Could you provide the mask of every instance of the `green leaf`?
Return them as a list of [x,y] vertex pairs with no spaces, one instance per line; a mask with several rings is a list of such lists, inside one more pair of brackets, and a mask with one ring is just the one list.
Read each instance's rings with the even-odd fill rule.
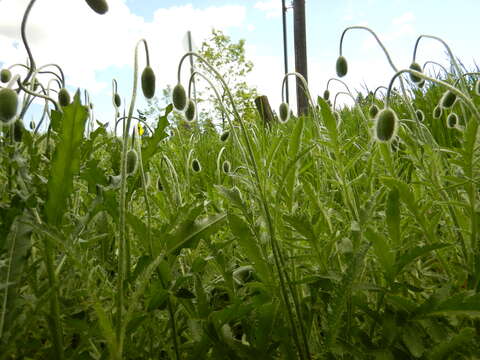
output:
[[15,314],[14,310],[15,306],[15,302],[18,298],[17,289],[17,285],[21,277],[24,268],[27,262],[27,254],[31,247],[31,242],[30,240],[32,231],[31,227],[25,224],[21,216],[15,218],[6,241],[7,257],[6,269],[2,268],[2,274],[1,278],[2,288],[2,307],[0,317],[0,339],[4,330],[9,328]]
[[467,345],[472,342],[476,335],[475,333],[475,329],[471,328],[462,328],[459,333],[447,341],[443,342],[434,348],[429,358],[431,360],[441,360],[451,358],[451,355],[455,353],[455,351],[461,349]]
[[259,277],[264,281],[269,281],[271,277],[271,273],[265,261],[261,251],[247,223],[243,219],[232,213],[228,214],[228,222],[232,233],[237,239],[240,246],[245,253],[248,259],[253,263],[254,267],[257,272]]
[[442,315],[465,315],[469,316],[480,317],[480,293],[469,295],[469,293],[460,293],[453,296],[448,299],[426,309],[422,314],[423,315],[431,316]]
[[195,248],[199,240],[207,238],[213,233],[218,230],[226,218],[226,213],[209,216],[202,219],[188,219],[177,227],[174,233],[167,239],[167,249],[170,254],[174,255],[178,255],[183,248]]
[[421,357],[425,351],[425,347],[422,339],[422,335],[418,329],[414,326],[407,326],[405,330],[402,335],[402,339],[404,343],[412,355],[417,358]]
[[144,145],[142,149],[142,162],[145,166],[153,155],[158,151],[158,147],[160,142],[168,136],[165,130],[169,124],[168,119],[168,114],[174,109],[171,103],[165,110],[164,116],[159,116],[157,126],[152,136],[144,140]]
[[318,96],[317,101],[320,106],[321,115],[324,123],[329,133],[330,138],[334,144],[335,147],[338,141],[338,137],[337,122],[328,103],[322,98]]
[[395,264],[395,275],[400,274],[404,267],[421,257],[426,255],[432,251],[451,246],[450,244],[438,243],[422,246],[417,246],[410,249],[402,255],[398,257],[398,258]]
[[[300,147],[302,136],[303,129],[304,125],[304,117],[300,117],[297,122],[293,132],[290,139],[288,149],[288,159],[293,160],[297,157],[298,151]],[[297,168],[296,163],[294,169],[288,173],[286,183],[286,193],[288,197],[288,207],[291,211],[293,205],[294,189],[295,182],[297,174]]]
[[63,107],[63,113],[56,111],[51,112],[52,119],[55,119],[60,122],[59,137],[56,145],[51,164],[51,169],[47,187],[47,198],[45,206],[45,211],[48,222],[53,225],[59,225],[65,211],[67,200],[73,189],[73,178],[79,172],[80,164],[80,150],[83,138],[88,111],[80,102],[80,94],[78,90],[71,105]]
[[394,280],[393,276],[393,272],[395,261],[395,253],[391,249],[389,245],[386,241],[384,237],[374,231],[370,227],[365,231],[365,235],[369,241],[373,244],[373,248],[376,256],[383,270],[386,279],[390,282]]
[[386,205],[386,220],[388,228],[389,234],[393,242],[394,247],[398,247],[400,244],[400,197],[398,188],[394,188],[389,192]]

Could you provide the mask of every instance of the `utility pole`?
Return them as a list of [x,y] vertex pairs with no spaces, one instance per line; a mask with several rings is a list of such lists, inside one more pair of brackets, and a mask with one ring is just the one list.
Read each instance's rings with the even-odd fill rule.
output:
[[[284,59],[284,71],[286,75],[288,72],[288,57],[287,38],[286,17],[286,13],[288,9],[285,4],[285,0],[282,0],[282,13],[283,33],[283,37]],[[289,102],[289,82],[287,77],[285,84],[286,86],[286,90],[285,99],[288,104]]]
[[[307,60],[306,37],[305,12],[305,0],[293,0],[294,18],[294,31],[295,53],[295,70],[302,75],[308,82],[307,69]],[[297,96],[297,111],[299,115],[305,115],[308,111],[308,103],[304,88],[300,80],[297,78],[296,82],[297,86],[296,88]]]

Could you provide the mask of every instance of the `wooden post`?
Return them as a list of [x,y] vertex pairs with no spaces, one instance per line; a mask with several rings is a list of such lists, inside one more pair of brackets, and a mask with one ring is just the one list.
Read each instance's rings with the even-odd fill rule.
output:
[[[307,60],[306,37],[305,12],[305,0],[293,0],[294,14],[294,31],[295,53],[295,71],[303,75],[308,83],[307,68]],[[305,90],[299,79],[296,80],[297,104],[297,110],[299,115],[303,115],[307,113],[308,109],[308,102],[307,97],[305,94]]]
[[259,113],[262,119],[265,126],[270,126],[275,120],[269,101],[267,96],[260,96],[256,98],[255,99],[255,103],[257,110]]

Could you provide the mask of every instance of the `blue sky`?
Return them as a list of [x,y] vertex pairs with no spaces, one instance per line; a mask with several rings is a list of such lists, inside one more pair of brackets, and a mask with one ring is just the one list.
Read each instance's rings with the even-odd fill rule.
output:
[[[103,16],[92,13],[83,0],[43,0],[37,2],[32,12],[28,30],[33,52],[39,64],[55,62],[64,67],[70,90],[79,87],[89,89],[99,118],[105,122],[114,117],[111,102],[111,80],[114,76],[118,81],[122,98],[128,99],[131,93],[133,49],[137,40],[144,37],[149,41],[154,69],[157,74],[157,93],[167,86],[175,83],[176,65],[184,50],[182,40],[187,30],[192,30],[195,43],[200,44],[212,27],[223,30],[234,40],[246,39],[247,57],[254,62],[255,68],[248,80],[250,84],[257,86],[260,93],[268,95],[273,106],[278,107],[283,68],[281,0],[161,0],[107,0],[111,10]],[[335,75],[335,61],[338,55],[338,44],[342,30],[350,25],[366,25],[373,29],[384,42],[398,68],[409,66],[416,37],[421,34],[435,35],[444,39],[467,66],[472,66],[474,59],[480,60],[480,50],[478,37],[478,15],[480,11],[480,0],[336,0],[306,0],[307,42],[309,61],[309,82],[313,95],[322,94],[327,80]],[[344,79],[352,89],[362,89],[362,83],[371,88],[387,84],[393,73],[379,48],[367,32],[354,31],[347,34],[344,45],[344,54],[349,62],[349,73]],[[0,62],[2,66],[25,61],[26,54],[22,46],[18,46],[20,37],[19,24],[28,0],[0,0]],[[434,60],[445,65],[449,62],[441,45],[431,40],[424,40],[418,54],[419,62]],[[292,9],[288,13],[290,66],[293,71],[293,37]],[[342,88],[333,86],[333,92]],[[141,100],[139,107],[145,106]]]

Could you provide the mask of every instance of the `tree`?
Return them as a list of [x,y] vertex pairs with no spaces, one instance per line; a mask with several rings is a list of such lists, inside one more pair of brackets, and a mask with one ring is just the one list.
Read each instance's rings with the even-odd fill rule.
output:
[[[255,113],[254,100],[257,95],[256,89],[248,86],[246,82],[246,76],[253,70],[253,63],[245,58],[245,40],[241,39],[238,43],[233,43],[229,37],[219,30],[212,30],[211,36],[203,42],[198,52],[221,74],[230,90],[238,111],[246,119],[253,118]],[[219,100],[210,86],[205,80],[198,76],[196,80],[197,84],[197,104],[207,104],[199,114],[199,121],[205,126],[221,125],[226,122]],[[171,102],[171,87],[167,86],[162,92],[161,99],[156,98],[149,100],[147,109],[140,111],[141,115],[154,116],[163,112],[163,108]],[[227,99],[227,95],[220,83],[216,80],[215,76],[201,61],[195,60],[194,64],[195,68],[210,79],[216,88],[226,107],[231,110],[231,104]],[[188,77],[184,75],[185,86],[186,90],[188,86],[187,82]],[[180,122],[182,117],[175,115],[176,122]]]
[[[212,30],[211,37],[203,42],[199,52],[223,77],[231,93],[237,108],[244,117],[250,117],[254,112],[254,100],[257,95],[256,89],[248,86],[246,82],[246,76],[253,70],[253,63],[245,58],[245,40],[241,39],[238,43],[232,43],[230,37],[226,36],[221,30]],[[200,91],[200,98],[208,101],[214,105],[214,111],[209,111],[204,114],[206,120],[214,118],[219,118],[225,121],[224,116],[221,110],[220,103],[212,89],[207,85],[204,91]],[[227,94],[221,86],[216,86],[225,105],[232,106],[227,99]],[[205,73],[211,73],[205,65],[199,62],[197,67]],[[214,82],[215,85],[220,83]]]

